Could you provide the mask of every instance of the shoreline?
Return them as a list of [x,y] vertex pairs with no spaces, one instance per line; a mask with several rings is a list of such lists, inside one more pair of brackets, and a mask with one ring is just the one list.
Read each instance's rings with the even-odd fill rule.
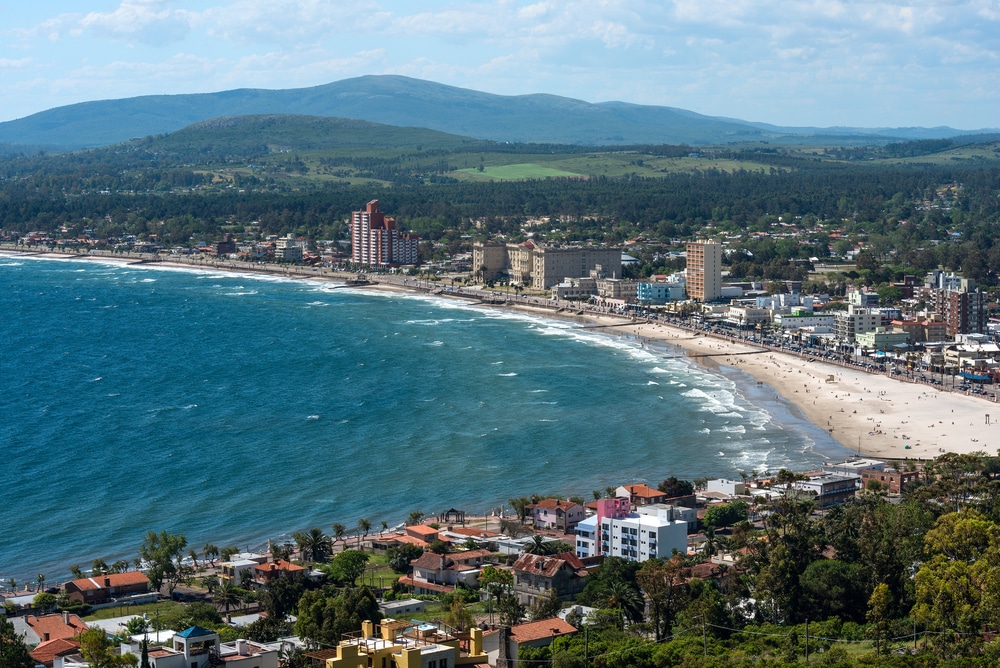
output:
[[[990,406],[984,400],[843,367],[697,332],[663,322],[642,320],[556,304],[540,298],[499,300],[492,291],[461,291],[398,276],[372,276],[373,282],[348,288],[439,297],[576,324],[593,331],[629,339],[669,356],[683,357],[733,383],[748,402],[768,412],[777,424],[801,430],[807,438],[811,428],[828,434],[831,439],[813,451],[822,456],[825,445],[837,441],[845,457],[860,450],[861,454],[890,459],[932,459],[944,449],[954,452],[988,451],[989,445],[988,426],[980,426]],[[173,261],[141,263],[145,267],[194,272],[219,271],[257,277],[277,276],[283,279],[298,278],[340,284],[358,275],[335,272],[295,272],[259,271],[253,266],[213,263]],[[137,265],[138,258],[56,253],[21,253],[0,247],[0,256],[53,260],[80,260]],[[928,424],[941,430],[928,431]],[[835,382],[826,382],[831,374]],[[237,544],[248,544],[243,538]]]
[[[563,305],[539,298],[504,295],[495,291],[463,289],[395,275],[365,275],[369,283],[349,286],[356,289],[422,294],[576,323],[611,334],[632,335],[642,342],[671,345],[707,370],[733,380],[726,369],[742,372],[774,391],[775,395],[795,408],[818,429],[824,430],[848,452],[882,459],[932,459],[944,452],[968,453],[996,449],[1000,439],[1000,429],[990,417],[993,401],[942,389],[938,386],[905,381],[784,351],[777,351],[656,320],[646,320]],[[191,260],[171,255],[169,259],[89,253],[67,253],[0,247],[0,255],[56,260],[71,259],[141,264],[145,267],[235,273],[339,283],[357,279],[360,275],[321,268],[297,268],[226,261]]]

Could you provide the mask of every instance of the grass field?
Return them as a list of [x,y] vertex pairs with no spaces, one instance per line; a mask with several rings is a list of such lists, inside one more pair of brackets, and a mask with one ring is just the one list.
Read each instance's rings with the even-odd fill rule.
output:
[[485,166],[482,172],[472,168],[457,170],[456,175],[460,174],[462,179],[477,181],[540,179],[550,177],[582,177],[582,174],[561,169],[532,163],[518,163],[506,165]]

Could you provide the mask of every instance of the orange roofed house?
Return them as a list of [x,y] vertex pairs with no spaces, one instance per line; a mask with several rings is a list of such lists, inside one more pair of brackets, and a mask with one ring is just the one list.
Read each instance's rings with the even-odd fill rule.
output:
[[400,583],[411,586],[414,594],[444,594],[454,591],[456,584],[460,582],[471,587],[476,584],[484,558],[492,555],[491,550],[479,549],[442,555],[427,551],[417,559],[411,561],[413,575],[400,577]]
[[291,577],[298,577],[304,575],[305,567],[280,559],[275,561],[253,566],[254,581],[261,585],[265,585],[269,582],[282,576]]
[[142,572],[135,571],[131,572],[118,573],[88,578],[80,578],[66,583],[65,588],[67,595],[72,599],[90,605],[101,604],[121,597],[149,592],[149,579]]

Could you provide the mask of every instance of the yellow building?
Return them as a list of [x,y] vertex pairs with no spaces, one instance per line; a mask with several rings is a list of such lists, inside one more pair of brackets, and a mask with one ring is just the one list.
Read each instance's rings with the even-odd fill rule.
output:
[[483,650],[483,635],[480,629],[473,627],[468,634],[445,634],[437,626],[386,619],[377,625],[370,621],[364,621],[360,637],[352,637],[343,639],[336,649],[336,657],[326,658],[326,668],[444,668],[488,666],[488,659]]
[[706,241],[699,241],[686,244],[686,287],[689,298],[703,302],[719,299],[722,295],[722,264],[722,247],[718,242]]

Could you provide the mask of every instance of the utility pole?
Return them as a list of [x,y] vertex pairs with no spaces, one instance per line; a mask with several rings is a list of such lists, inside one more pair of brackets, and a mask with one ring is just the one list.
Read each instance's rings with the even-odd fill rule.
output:
[[806,619],[805,624],[805,661],[807,665],[809,661],[809,621],[810,620]]
[[702,617],[703,639],[704,654],[707,658],[707,639],[706,618],[704,613],[700,616]]

